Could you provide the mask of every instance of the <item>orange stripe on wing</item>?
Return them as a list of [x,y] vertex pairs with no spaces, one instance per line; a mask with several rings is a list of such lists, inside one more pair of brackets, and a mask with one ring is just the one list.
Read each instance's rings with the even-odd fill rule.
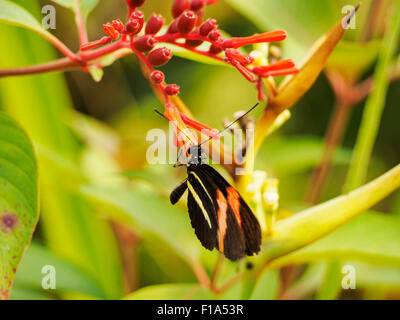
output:
[[236,190],[232,187],[231,186],[227,188],[228,202],[234,213],[236,217],[238,223],[241,228],[241,224],[240,207],[241,207],[240,200],[240,196]]
[[224,251],[224,241],[226,233],[227,227],[227,213],[228,205],[226,201],[226,199],[220,190],[217,190],[217,194],[218,212],[217,211],[218,219],[218,230],[219,246],[219,250],[222,254]]

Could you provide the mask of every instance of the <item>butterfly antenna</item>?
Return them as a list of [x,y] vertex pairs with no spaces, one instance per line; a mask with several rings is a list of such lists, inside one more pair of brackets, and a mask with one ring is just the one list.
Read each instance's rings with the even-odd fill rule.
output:
[[236,119],[231,123],[223,129],[216,134],[212,136],[208,139],[204,141],[200,144],[200,146],[205,143],[209,141],[215,137],[228,129],[234,124],[239,121],[246,116],[259,105],[259,103],[258,101],[255,105],[246,112]]

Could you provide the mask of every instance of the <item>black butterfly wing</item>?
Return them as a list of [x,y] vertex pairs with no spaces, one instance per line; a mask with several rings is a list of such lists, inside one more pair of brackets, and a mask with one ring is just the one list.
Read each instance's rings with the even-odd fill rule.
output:
[[[261,241],[261,229],[258,221],[252,211],[244,200],[240,195],[216,170],[209,166],[202,164],[199,170],[194,168],[203,179],[210,180],[215,184],[217,189],[221,192],[220,198],[224,197],[228,206],[227,215],[227,222],[228,226],[225,238],[225,244],[224,253],[229,258],[228,250],[232,256],[245,255],[243,254],[252,255],[260,251]],[[241,252],[243,246],[240,242],[244,241],[244,252]]]

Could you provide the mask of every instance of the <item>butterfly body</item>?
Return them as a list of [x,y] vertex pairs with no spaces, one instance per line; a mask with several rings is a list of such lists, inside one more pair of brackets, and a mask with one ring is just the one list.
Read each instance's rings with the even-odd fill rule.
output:
[[216,248],[228,258],[233,261],[237,260],[246,255],[252,255],[260,251],[261,239],[261,231],[260,226],[256,218],[247,204],[237,191],[214,169],[210,166],[203,163],[204,154],[200,146],[192,146],[187,152],[188,159],[187,170],[188,176],[186,180],[181,184],[171,193],[170,198],[171,203],[174,204],[180,199],[185,191],[188,190],[187,204],[191,223],[196,235],[204,247],[210,250]]

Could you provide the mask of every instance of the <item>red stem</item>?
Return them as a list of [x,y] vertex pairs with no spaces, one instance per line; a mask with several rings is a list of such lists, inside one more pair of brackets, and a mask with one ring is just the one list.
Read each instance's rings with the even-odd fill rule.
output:
[[75,17],[78,28],[78,31],[81,45],[88,42],[88,38],[86,29],[82,14],[81,9],[79,2],[79,0],[75,0],[74,2],[75,8]]

